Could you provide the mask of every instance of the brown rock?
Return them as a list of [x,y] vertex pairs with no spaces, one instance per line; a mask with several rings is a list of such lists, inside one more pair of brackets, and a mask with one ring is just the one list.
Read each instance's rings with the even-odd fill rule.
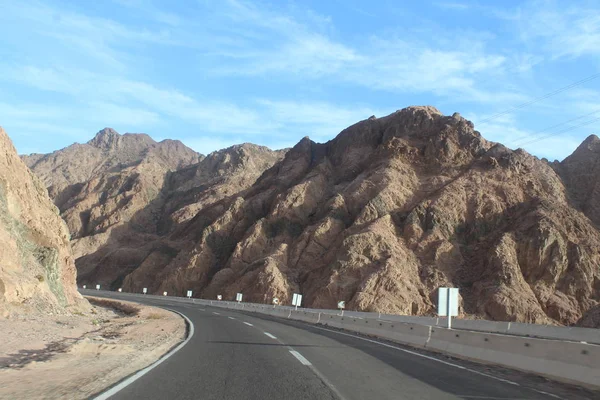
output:
[[19,158],[13,144],[0,126],[0,318],[15,312],[20,313],[27,312],[64,313],[66,309],[85,305],[85,300],[78,294],[75,283],[76,275],[75,267],[69,244],[68,230],[51,201],[43,185]]
[[[303,293],[305,306],[334,308],[341,299],[352,309],[420,315],[434,315],[438,287],[448,285],[460,288],[462,316],[513,321],[574,324],[600,302],[600,232],[595,224],[598,201],[594,171],[599,159],[595,138],[589,139],[565,162],[551,165],[521,150],[514,151],[483,139],[471,123],[457,114],[446,117],[433,107],[409,107],[382,118],[372,117],[351,126],[327,143],[318,144],[305,137],[284,155],[248,145],[222,150],[199,163],[169,173],[162,186],[152,164],[131,183],[115,178],[114,198],[89,215],[90,222],[69,225],[86,234],[74,240],[76,249],[84,239],[87,254],[78,260],[79,271],[88,284],[97,281],[135,291],[147,286],[152,293],[168,292],[181,295],[192,289],[197,296],[213,298],[219,293],[232,300],[237,292],[244,293],[244,300],[270,303],[274,296],[287,303],[295,292]],[[149,204],[128,195],[147,187],[162,188]],[[111,228],[119,223],[111,216],[128,212],[128,206],[134,210],[123,229]],[[110,188],[108,180],[93,175],[85,182],[89,187]],[[84,198],[95,204],[109,189],[91,190]]]
[[219,293],[231,299],[239,290],[248,301],[270,302],[272,295],[288,302],[293,292],[303,292],[306,306],[334,308],[338,300],[345,300],[348,308],[421,315],[434,314],[437,288],[444,285],[460,287],[464,315],[502,320],[572,324],[600,300],[599,246],[600,233],[583,213],[577,211],[559,175],[547,164],[521,150],[514,151],[483,139],[470,122],[456,114],[448,118],[432,107],[410,107],[383,118],[369,118],[350,127],[329,143],[317,144],[305,137],[278,163],[264,173],[251,188],[202,208],[169,237],[169,243],[179,242],[178,254],[163,266],[154,264],[151,270],[161,272],[129,275],[124,286],[135,291],[146,285],[156,292],[165,290],[179,294],[190,288],[201,296],[212,297]]

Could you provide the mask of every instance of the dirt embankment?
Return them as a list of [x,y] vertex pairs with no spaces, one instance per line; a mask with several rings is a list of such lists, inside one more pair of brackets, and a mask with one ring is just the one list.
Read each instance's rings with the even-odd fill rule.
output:
[[185,322],[180,316],[162,309],[120,301],[113,301],[91,297],[87,299],[94,305],[90,313],[71,316],[47,317],[29,316],[0,321],[0,399],[83,399],[100,392],[127,376],[149,365],[184,339],[186,332]]

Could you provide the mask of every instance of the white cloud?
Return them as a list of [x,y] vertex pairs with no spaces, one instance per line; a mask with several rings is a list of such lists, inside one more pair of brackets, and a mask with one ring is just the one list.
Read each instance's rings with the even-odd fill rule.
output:
[[324,102],[304,102],[284,100],[279,102],[265,99],[258,99],[258,104],[264,108],[263,114],[280,126],[282,131],[289,130],[291,126],[298,137],[309,136],[316,141],[326,141],[333,138],[340,131],[362,119],[366,119],[372,115],[380,116],[389,114],[393,110],[385,111],[374,110],[369,107],[360,106],[354,107],[343,107]]
[[[549,0],[539,0],[523,4],[514,11],[501,10],[497,9],[492,12],[498,17],[507,20],[517,28],[522,42],[529,46],[542,52],[549,59],[574,58],[586,55],[600,56],[600,13],[597,7],[598,3],[572,3]],[[588,4],[594,4],[593,8]]]
[[86,107],[85,114],[91,116],[91,122],[95,122],[100,126],[107,126],[111,127],[118,126],[127,126],[132,127],[141,126],[146,127],[156,125],[160,120],[160,116],[155,112],[149,111],[144,109],[128,107],[121,104],[91,101]]

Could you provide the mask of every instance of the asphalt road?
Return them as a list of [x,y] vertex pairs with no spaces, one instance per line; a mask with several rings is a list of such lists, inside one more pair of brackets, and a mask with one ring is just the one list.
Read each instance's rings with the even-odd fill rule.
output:
[[186,345],[151,371],[113,395],[110,399],[287,399],[497,399],[589,398],[587,396],[565,396],[564,387],[553,385],[527,384],[527,380],[511,380],[502,375],[495,375],[485,366],[461,361],[395,344],[370,339],[313,325],[255,314],[207,306],[196,305],[168,299],[131,297],[126,294],[100,292],[95,295],[128,300],[167,308],[185,314],[194,325],[194,334]]

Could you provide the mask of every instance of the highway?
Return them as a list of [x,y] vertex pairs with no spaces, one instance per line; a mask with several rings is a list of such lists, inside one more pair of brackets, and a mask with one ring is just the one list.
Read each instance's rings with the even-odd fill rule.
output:
[[570,393],[572,387],[540,381],[541,378],[515,372],[496,374],[493,368],[474,363],[462,361],[388,342],[375,340],[319,326],[269,317],[245,312],[182,302],[169,299],[134,297],[124,293],[93,292],[87,294],[139,302],[145,304],[163,307],[184,314],[193,325],[193,335],[183,347],[146,374],[112,395],[110,399],[317,399],[524,399],[589,398],[584,392]]

